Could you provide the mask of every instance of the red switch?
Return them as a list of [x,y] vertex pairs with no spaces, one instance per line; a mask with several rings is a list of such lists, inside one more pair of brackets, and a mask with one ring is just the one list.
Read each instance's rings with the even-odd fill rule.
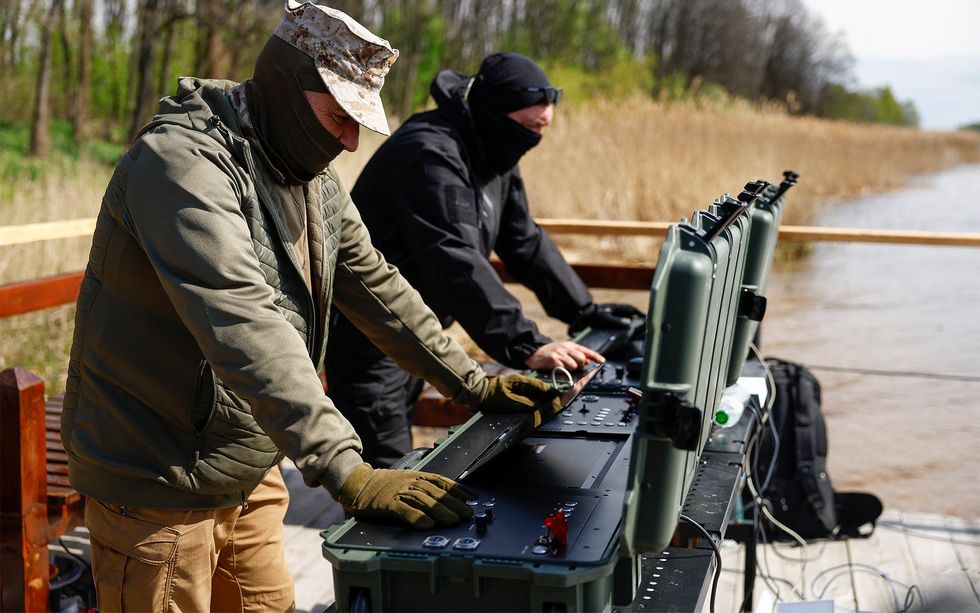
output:
[[562,509],[559,510],[545,518],[544,522],[544,526],[550,530],[553,538],[553,545],[556,547],[564,547],[567,543],[568,526],[566,517]]

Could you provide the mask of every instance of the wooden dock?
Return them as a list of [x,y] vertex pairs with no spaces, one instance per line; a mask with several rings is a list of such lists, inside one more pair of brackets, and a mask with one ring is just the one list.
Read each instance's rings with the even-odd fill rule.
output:
[[[980,520],[969,521],[954,517],[886,510],[872,536],[867,539],[818,543],[808,546],[805,558],[800,547],[781,543],[758,547],[759,568],[755,586],[755,612],[778,611],[777,602],[795,602],[801,600],[833,600],[835,611],[886,612],[904,611],[961,612],[980,611]],[[744,557],[741,546],[726,542],[723,548],[723,572],[719,583],[716,613],[736,613],[741,605]]]
[[[909,611],[980,612],[980,519],[968,520],[953,517],[886,510],[873,536],[869,539],[811,544],[805,564],[801,564],[801,548],[785,544],[760,546],[758,555],[760,567],[755,586],[755,612],[779,611],[777,603],[825,599],[834,600],[834,611],[893,612],[903,610],[911,587],[914,597]],[[321,613],[335,602],[330,564],[321,556],[319,531],[343,518],[342,509],[321,489],[306,488],[297,470],[283,463],[283,473],[291,494],[291,505],[285,521],[287,560],[296,582],[297,612]],[[741,546],[726,541],[722,550],[724,563],[717,596],[716,613],[737,613],[742,599],[742,573],[744,558]],[[78,529],[64,539],[73,551],[87,557],[89,550],[86,530]]]

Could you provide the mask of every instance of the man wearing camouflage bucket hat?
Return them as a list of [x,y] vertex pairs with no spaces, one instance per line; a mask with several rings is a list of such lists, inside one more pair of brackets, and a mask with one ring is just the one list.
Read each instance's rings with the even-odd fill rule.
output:
[[324,393],[319,379],[332,304],[408,371],[431,382],[447,396],[483,411],[533,412],[554,410],[556,392],[532,378],[487,376],[442,330],[439,322],[401,275],[375,250],[351,200],[330,163],[341,151],[357,149],[359,125],[388,134],[379,92],[397,51],[340,11],[290,0],[283,18],[257,60],[253,79],[242,84],[184,77],[118,165],[105,193],[78,305],[61,429],[73,486],[84,495],[100,610],[291,610],[294,606],[292,581],[284,561],[282,523],[289,497],[277,464],[285,456],[294,462],[309,486],[323,485],[353,516],[423,528],[453,524],[470,516],[467,491],[441,476],[408,470],[375,470],[361,460],[361,441]]

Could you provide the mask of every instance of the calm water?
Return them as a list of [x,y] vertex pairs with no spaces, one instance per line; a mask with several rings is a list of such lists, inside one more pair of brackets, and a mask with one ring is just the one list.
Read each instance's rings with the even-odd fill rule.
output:
[[[980,379],[980,248],[819,243],[804,258],[776,267],[768,291],[770,309],[764,324],[763,353],[818,366],[959,375]],[[830,429],[831,475],[838,489],[868,489],[896,508],[953,513],[975,517],[980,515],[980,486],[974,472],[980,464],[980,382],[938,380],[924,376],[890,377],[814,370],[824,387],[824,405]],[[821,216],[814,225],[855,228],[919,230],[980,233],[980,166],[966,166],[918,179],[901,191],[841,202]]]
[[[816,243],[804,258],[778,264],[770,279],[768,312],[763,324],[762,353],[816,366],[941,374],[980,378],[980,248]],[[831,477],[836,490],[868,490],[882,498],[887,508],[980,517],[980,425],[980,383],[917,377],[891,377],[814,369],[823,389],[823,404],[829,431]],[[894,229],[980,233],[980,166],[967,166],[913,180],[904,190],[837,203],[815,222],[819,225],[847,228]],[[531,293],[512,286],[530,315],[552,337],[561,338],[566,327],[548,319]],[[646,309],[648,293],[598,290],[593,292],[596,301],[629,302]]]

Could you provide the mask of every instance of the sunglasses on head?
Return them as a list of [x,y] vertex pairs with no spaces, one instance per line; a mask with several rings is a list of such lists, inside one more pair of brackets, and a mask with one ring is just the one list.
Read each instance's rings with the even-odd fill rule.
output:
[[563,90],[562,88],[546,87],[517,87],[512,90],[533,93],[543,93],[547,103],[557,105],[561,99]]

